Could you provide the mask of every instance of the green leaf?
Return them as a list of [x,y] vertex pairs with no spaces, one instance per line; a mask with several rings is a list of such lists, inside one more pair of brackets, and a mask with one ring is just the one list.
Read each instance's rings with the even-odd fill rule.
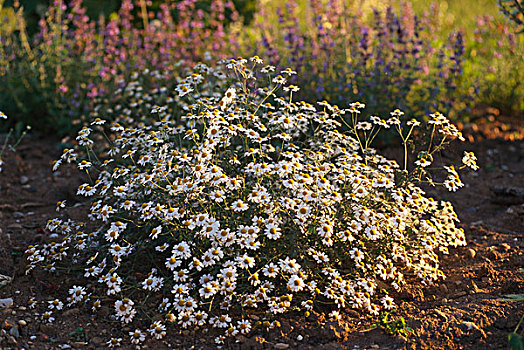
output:
[[504,296],[507,298],[502,298],[498,300],[505,301],[524,301],[524,294],[509,294]]
[[524,337],[523,337],[516,333],[510,333],[508,337],[509,344],[512,350],[524,350]]

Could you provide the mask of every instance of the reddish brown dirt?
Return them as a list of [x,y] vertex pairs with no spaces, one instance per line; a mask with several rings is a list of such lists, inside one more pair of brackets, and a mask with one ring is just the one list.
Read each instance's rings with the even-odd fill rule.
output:
[[[448,159],[460,157],[464,149],[474,151],[479,159],[480,171],[462,176],[466,187],[455,194],[431,188],[427,194],[452,201],[467,235],[468,245],[451,251],[449,255],[442,257],[442,267],[448,278],[433,286],[425,287],[414,283],[397,297],[399,307],[392,316],[404,318],[413,332],[407,337],[387,335],[382,329],[372,327],[377,320],[349,310],[340,321],[331,323],[322,313],[314,313],[306,319],[303,315],[289,315],[281,319],[282,327],[269,333],[255,328],[251,334],[225,346],[234,349],[289,349],[508,349],[507,336],[515,327],[524,312],[523,304],[499,300],[506,294],[524,293],[524,274],[518,270],[524,267],[524,203],[514,198],[493,195],[492,186],[524,187],[524,122],[518,119],[484,116],[474,125],[464,125],[463,130],[469,142],[455,146],[441,156]],[[37,315],[40,309],[27,309],[28,298],[35,296],[41,300],[64,297],[71,280],[40,273],[25,276],[24,271],[23,252],[29,244],[50,239],[44,229],[46,220],[57,215],[64,217],[79,217],[87,209],[75,197],[76,187],[83,181],[77,175],[66,170],[53,174],[49,163],[61,153],[56,140],[28,139],[18,147],[17,152],[8,154],[4,171],[0,176],[0,274],[14,277],[12,283],[0,288],[0,298],[14,298],[14,306],[0,313],[0,348],[58,349],[65,344],[74,349],[104,348],[110,336],[121,336],[126,341],[129,329],[109,319],[112,310],[105,307],[94,316],[88,309],[74,309],[63,312],[52,325],[44,324]],[[163,342],[146,341],[142,349],[214,349],[213,336],[200,329],[171,335]],[[55,213],[56,201],[65,199],[76,207],[64,213]],[[20,333],[18,337],[9,337],[9,331],[14,325]],[[133,348],[125,341],[122,348]],[[26,321],[27,325],[17,325],[20,320]]]

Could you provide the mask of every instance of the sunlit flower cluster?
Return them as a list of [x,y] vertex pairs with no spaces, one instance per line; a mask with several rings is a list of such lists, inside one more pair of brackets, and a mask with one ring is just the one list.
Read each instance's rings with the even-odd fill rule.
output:
[[[227,337],[250,333],[254,325],[248,316],[254,310],[267,312],[261,326],[275,327],[274,315],[293,310],[309,311],[318,303],[332,305],[334,319],[345,308],[354,308],[373,314],[396,307],[389,294],[402,289],[409,278],[428,284],[442,277],[437,253],[465,244],[464,232],[455,226],[458,220],[450,203],[427,198],[414,181],[397,182],[400,165],[377,154],[368,141],[378,129],[398,128],[404,140],[418,123],[401,123],[403,112],[396,110],[386,119],[372,117],[369,122],[357,120],[365,105],[353,102],[346,110],[322,101],[316,106],[303,101],[293,101],[293,94],[298,88],[286,85],[288,78],[296,73],[292,70],[276,71],[256,58],[225,61],[215,69],[200,64],[187,79],[179,81],[177,102],[183,114],[174,118],[171,108],[152,104],[152,116],[126,126],[124,121],[105,123],[100,119],[80,131],[78,141],[90,156],[91,161],[79,160],[82,154],[68,149],[57,163],[73,162],[96,178],[93,182],[80,185],[77,194],[93,198],[88,224],[58,219],[50,220],[46,229],[64,236],[61,242],[31,247],[27,250],[29,271],[37,266],[54,272],[69,266],[71,261],[80,266],[89,286],[73,286],[69,291],[68,304],[110,302],[116,319],[126,324],[145,319],[156,319],[148,329],[130,331],[128,341],[139,345],[147,336],[158,340],[166,335],[167,325],[182,328],[209,326],[224,330],[224,336],[216,337],[219,344]],[[104,156],[94,157],[95,133],[102,130],[108,136]],[[114,347],[123,340],[113,337],[107,344]],[[455,131],[442,121],[435,129],[445,124],[448,135]]]

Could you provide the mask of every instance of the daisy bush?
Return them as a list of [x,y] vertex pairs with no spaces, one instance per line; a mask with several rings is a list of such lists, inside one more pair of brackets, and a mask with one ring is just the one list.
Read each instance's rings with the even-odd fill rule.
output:
[[[255,327],[270,328],[278,324],[276,315],[291,311],[307,312],[321,305],[336,313],[349,307],[373,314],[395,307],[394,295],[408,282],[416,280],[428,284],[442,277],[438,254],[466,243],[451,203],[427,198],[418,183],[428,180],[433,153],[461,134],[439,112],[430,116],[431,141],[412,166],[402,166],[380,155],[368,145],[381,129],[397,131],[406,143],[413,133],[426,127],[415,120],[409,121],[398,109],[385,118],[363,116],[364,104],[354,103],[343,109],[323,101],[316,106],[293,98],[299,88],[286,82],[296,73],[290,69],[279,71],[256,58],[224,61],[211,68],[200,63],[176,88],[175,107],[153,105],[142,123],[106,122],[101,116],[78,134],[78,148],[66,150],[54,166],[73,161],[94,180],[78,187],[78,195],[92,197],[88,224],[59,219],[50,220],[46,228],[64,238],[60,241],[28,248],[28,271],[39,268],[55,273],[65,271],[85,276],[84,283],[70,287],[66,305],[88,304],[95,312],[102,303],[110,305],[116,320],[133,325],[126,341],[138,344],[148,338],[162,339],[170,328],[214,327],[224,331],[216,340],[220,344],[228,335],[249,334]],[[456,169],[451,165],[447,167],[446,186],[453,190],[462,186]],[[476,167],[474,156],[470,153],[462,166]],[[59,300],[49,302],[50,309],[61,307]],[[107,345],[116,346],[123,339],[110,339]],[[259,315],[255,324],[251,314]]]
[[217,71],[218,77],[204,82],[200,70],[206,70],[208,66],[214,65],[210,52],[205,52],[203,61],[206,64],[199,64],[191,68],[186,67],[182,61],[178,61],[175,65],[180,72],[175,74],[170,74],[166,71],[145,69],[134,73],[127,79],[119,81],[119,87],[110,98],[98,102],[94,107],[90,115],[93,125],[100,123],[103,117],[103,123],[110,122],[116,122],[126,125],[141,122],[147,122],[159,115],[168,119],[176,118],[176,123],[181,123],[180,115],[192,109],[191,104],[195,101],[184,96],[194,92],[194,83],[199,84],[199,97],[205,96],[209,97],[219,91],[225,91],[227,82],[220,74],[220,67]]

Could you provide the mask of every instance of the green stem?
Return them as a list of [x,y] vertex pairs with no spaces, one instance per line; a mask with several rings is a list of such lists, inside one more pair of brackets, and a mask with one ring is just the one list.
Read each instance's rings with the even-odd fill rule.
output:
[[524,319],[524,314],[523,314],[520,319],[514,331],[514,333],[517,333],[517,331],[519,328]]
[[404,155],[404,170],[407,171],[407,143],[405,139],[403,138]]
[[0,160],[4,152],[7,147],[7,145],[12,133],[13,133],[13,129],[10,129],[7,136],[6,137],[4,141],[4,143],[2,149],[0,151]]

